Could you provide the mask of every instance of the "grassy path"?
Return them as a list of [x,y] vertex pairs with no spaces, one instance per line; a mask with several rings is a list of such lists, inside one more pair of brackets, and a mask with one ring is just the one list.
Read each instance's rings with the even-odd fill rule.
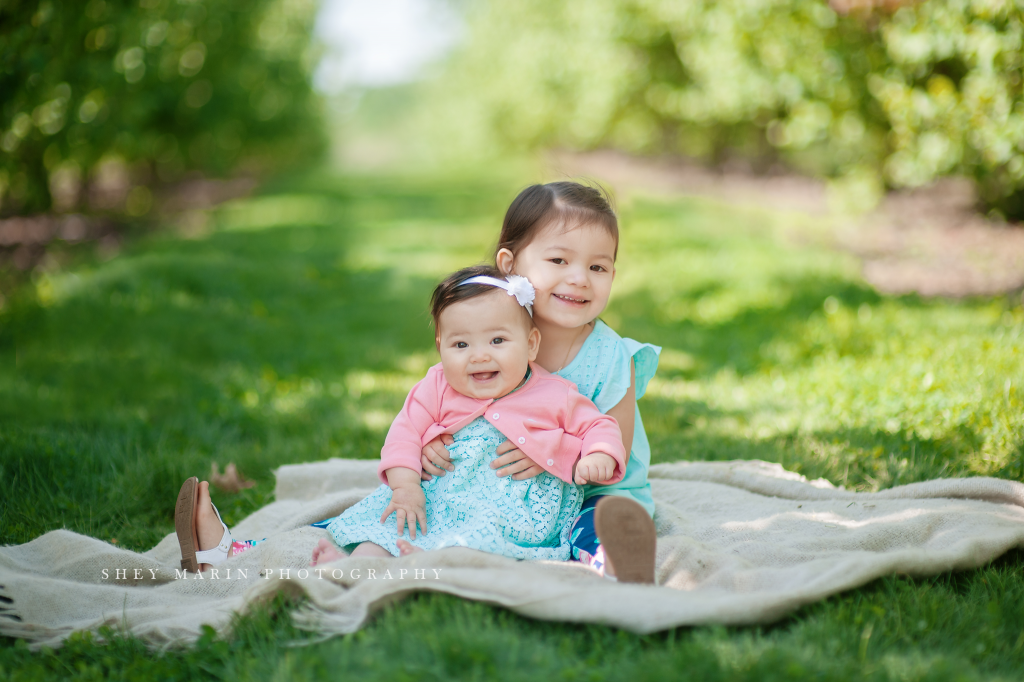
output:
[[[223,208],[211,217],[209,232],[189,240],[166,233],[135,242],[114,259],[43,276],[0,311],[0,543],[20,543],[61,526],[137,549],[147,548],[173,529],[171,503],[183,478],[232,461],[259,485],[249,491],[215,498],[229,525],[270,500],[274,467],[333,456],[375,458],[386,428],[408,389],[435,360],[425,301],[439,275],[485,257],[516,184],[488,178],[348,177],[313,175],[268,186],[261,196]],[[624,334],[665,346],[661,368],[641,406],[656,460],[760,458],[856,489],[871,490],[939,476],[991,475],[1020,480],[1024,473],[1024,311],[1002,299],[954,303],[880,297],[860,280],[856,263],[846,256],[792,245],[781,236],[789,217],[700,202],[635,197],[622,200],[623,241],[613,301],[604,319]],[[770,628],[690,628],[643,638],[605,628],[536,623],[490,607],[435,595],[412,598],[388,609],[359,634],[296,649],[283,643],[297,637],[280,603],[241,620],[231,638],[205,637],[195,649],[153,656],[132,639],[101,646],[85,635],[55,653],[30,654],[19,641],[0,640],[0,677],[13,680],[138,678],[321,679],[329,675],[374,679],[663,679],[687,674],[694,679],[1018,679],[1024,667],[1024,555],[1013,552],[986,569],[922,580],[891,577],[811,607]]]

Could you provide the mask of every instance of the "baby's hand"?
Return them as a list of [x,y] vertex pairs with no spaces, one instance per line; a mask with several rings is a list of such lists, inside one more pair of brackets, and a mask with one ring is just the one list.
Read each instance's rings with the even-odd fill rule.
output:
[[576,467],[574,481],[581,485],[588,483],[600,483],[609,480],[614,474],[616,467],[616,462],[610,455],[600,452],[594,452],[580,459]]
[[392,512],[397,511],[397,531],[400,537],[403,533],[407,523],[412,540],[416,538],[416,524],[418,520],[422,535],[428,532],[425,510],[425,495],[418,481],[413,485],[404,485],[393,488],[391,501],[380,518],[382,524]]

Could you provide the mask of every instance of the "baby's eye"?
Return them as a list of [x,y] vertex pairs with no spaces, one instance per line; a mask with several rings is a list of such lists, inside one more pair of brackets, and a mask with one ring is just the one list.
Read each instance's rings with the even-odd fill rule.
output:
[[607,269],[600,265],[592,265],[590,269],[593,271],[598,272],[605,272],[606,270]]
[[457,342],[456,344],[456,348],[463,349],[467,348],[468,346],[469,345],[465,342]]
[[501,337],[494,337],[496,338],[492,339],[492,344],[496,344],[495,345],[503,343],[504,339]]
[[557,265],[564,264],[567,262],[564,259],[560,258],[551,258],[553,259],[549,259],[549,261]]

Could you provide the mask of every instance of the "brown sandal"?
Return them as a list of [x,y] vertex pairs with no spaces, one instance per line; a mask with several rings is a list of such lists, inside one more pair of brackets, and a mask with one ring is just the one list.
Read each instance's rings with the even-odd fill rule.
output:
[[185,481],[179,493],[175,511],[175,527],[181,553],[181,568],[197,573],[202,564],[217,565],[224,562],[230,555],[232,540],[229,529],[223,521],[215,505],[213,507],[223,530],[222,538],[216,547],[200,551],[196,526],[198,498],[198,478],[192,477]]
[[196,509],[198,502],[198,477],[190,477],[184,482],[181,488],[177,499],[175,511],[175,527],[181,553],[181,567],[187,571],[198,572],[198,562],[196,558],[196,552],[198,548],[198,540],[196,528]]
[[597,503],[594,513],[595,531],[604,550],[606,559],[613,569],[617,580],[626,583],[655,584],[655,565],[656,533],[653,521],[646,511],[639,503],[621,496],[606,496]]

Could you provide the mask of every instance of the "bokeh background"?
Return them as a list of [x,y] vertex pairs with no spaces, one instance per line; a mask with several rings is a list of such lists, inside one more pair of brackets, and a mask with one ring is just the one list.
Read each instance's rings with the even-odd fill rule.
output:
[[631,186],[731,197],[842,216],[872,215],[839,239],[869,262],[866,277],[881,290],[959,296],[1024,288],[1024,247],[1019,230],[998,229],[1024,217],[1024,138],[1021,7],[1012,0],[901,1],[897,0],[734,0],[680,3],[669,0],[562,0],[501,3],[448,0],[387,0],[367,4],[342,0],[167,0],[11,1],[0,7],[3,69],[0,74],[0,218],[38,216],[0,225],[0,292],[17,273],[38,269],[50,242],[102,241],[110,252],[125,232],[250,192],[259,180],[300,168],[366,169],[488,166],[542,159],[531,180],[560,175],[590,175],[619,189]]
[[[1024,4],[1019,0],[514,0],[37,0],[0,1],[0,542],[15,545],[61,527],[140,551],[173,531],[173,501],[183,478],[235,463],[244,480],[223,481],[214,498],[229,525],[273,499],[273,469],[283,464],[344,457],[373,459],[407,391],[437,359],[426,307],[430,290],[448,271],[489,258],[508,202],[528,183],[572,177],[601,183],[613,191],[622,227],[616,282],[604,319],[620,333],[664,347],[658,373],[640,404],[655,461],[760,459],[855,490],[872,490],[944,476],[989,476],[1024,481],[1024,82]],[[775,625],[745,629],[695,628],[640,638],[596,626],[538,624],[497,609],[441,596],[410,598],[375,618],[360,634],[294,649],[283,643],[308,637],[291,626],[283,600],[240,619],[233,634],[209,634],[191,650],[153,654],[132,638],[77,636],[61,652],[33,654],[12,640],[0,639],[0,677],[15,679],[320,679],[333,672],[368,679],[668,679],[690,670],[702,679],[1016,680],[1024,666],[1024,564],[1019,550],[980,570],[921,579],[893,576],[811,606]]]
[[[403,103],[425,150],[454,156],[555,147],[570,149],[613,148],[635,153],[680,155],[717,164],[738,160],[761,172],[783,167],[830,180],[836,191],[869,208],[886,189],[921,186],[951,174],[974,180],[983,206],[1010,220],[1022,217],[1024,177],[1020,8],[1011,0],[955,0],[935,3],[892,0],[779,0],[676,3],[665,0],[568,0],[480,3],[437,0],[387,0],[373,4],[337,0],[179,1],[171,0],[59,2],[9,2],[4,5],[0,184],[4,215],[119,204],[98,198],[120,161],[133,188],[171,182],[194,170],[209,174],[310,162],[340,117],[365,92],[422,81]],[[125,207],[132,215],[143,215],[148,204],[140,190]]]

